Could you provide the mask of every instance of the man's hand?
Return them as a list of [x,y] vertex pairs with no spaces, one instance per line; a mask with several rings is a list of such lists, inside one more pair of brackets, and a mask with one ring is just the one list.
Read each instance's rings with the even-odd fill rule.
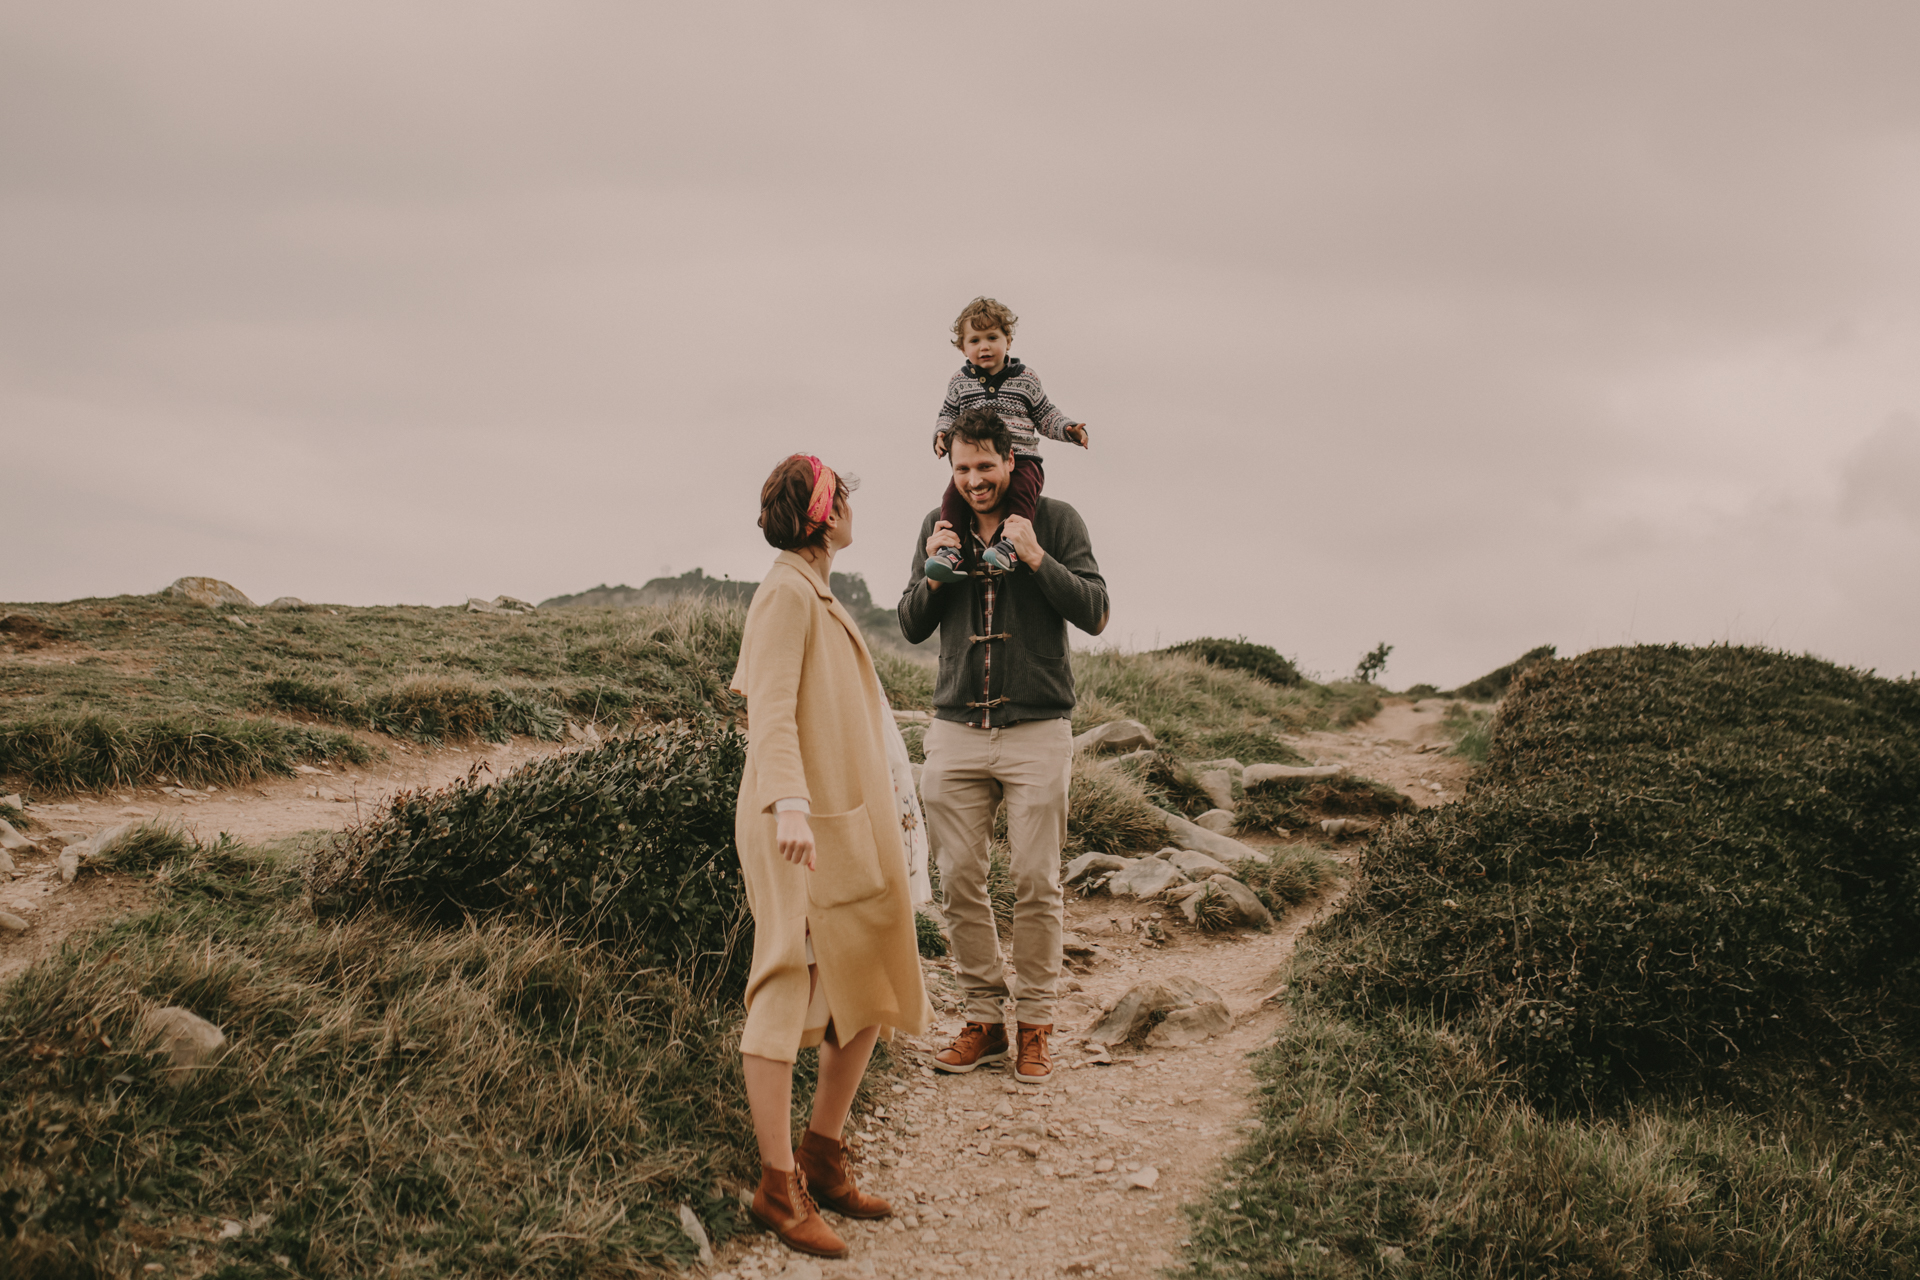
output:
[[1000,536],[1011,542],[1021,562],[1030,570],[1038,569],[1046,555],[1039,545],[1031,521],[1025,517],[1013,515],[1006,518],[1000,531]]
[[1089,437],[1089,432],[1087,424],[1081,423],[1068,428],[1066,434],[1069,439],[1080,445],[1083,449],[1090,448],[1088,441]]
[[791,809],[777,813],[777,847],[781,856],[791,863],[802,864],[810,871],[816,869],[816,847],[807,814],[798,809]]
[[[941,520],[936,522],[934,533],[930,535],[925,544],[926,555],[929,559],[938,551],[944,548],[960,548],[963,543],[948,521]],[[929,577],[923,579],[930,590],[938,590],[943,584],[936,579]]]
[[936,457],[943,458],[947,456],[949,449],[948,433],[944,431],[936,431],[933,440],[933,450]]

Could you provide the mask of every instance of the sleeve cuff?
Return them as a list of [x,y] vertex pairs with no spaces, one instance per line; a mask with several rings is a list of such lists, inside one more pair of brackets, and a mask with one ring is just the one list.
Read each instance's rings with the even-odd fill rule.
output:
[[777,800],[773,807],[775,814],[791,811],[796,811],[810,815],[810,804],[808,799],[803,797],[790,797]]

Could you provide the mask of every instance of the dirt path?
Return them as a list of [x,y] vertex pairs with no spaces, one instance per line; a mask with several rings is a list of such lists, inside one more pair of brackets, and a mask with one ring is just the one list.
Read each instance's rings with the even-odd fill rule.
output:
[[402,790],[447,785],[482,761],[497,775],[560,750],[560,745],[523,737],[507,743],[426,751],[382,738],[387,758],[367,767],[307,768],[297,776],[213,789],[150,786],[26,807],[34,826],[24,833],[42,847],[13,854],[15,877],[0,876],[0,910],[27,922],[26,932],[0,931],[0,983],[57,949],[65,937],[76,930],[137,910],[145,901],[144,879],[87,871],[70,884],[61,882],[56,865],[59,847],[121,823],[155,819],[174,821],[199,839],[212,841],[224,832],[245,843],[264,844],[308,831],[343,829],[372,812],[381,801]]
[[[1251,1123],[1249,1054],[1271,1041],[1285,1021],[1281,1005],[1261,999],[1273,991],[1303,929],[1337,901],[1337,893],[1289,914],[1272,933],[1200,934],[1167,910],[1165,945],[1149,945],[1144,928],[1160,907],[1127,899],[1068,899],[1068,926],[1104,952],[1075,974],[1057,1015],[1057,1082],[1038,1088],[1017,1085],[1003,1069],[939,1076],[922,1063],[959,1030],[961,1002],[950,963],[928,963],[929,987],[942,1018],[932,1035],[897,1046],[912,1068],[873,1111],[858,1114],[851,1131],[863,1182],[896,1203],[896,1218],[877,1224],[842,1223],[854,1255],[833,1263],[799,1259],[762,1234],[743,1236],[721,1249],[710,1280],[769,1280],[773,1277],[965,1275],[971,1277],[1152,1276],[1177,1260],[1189,1223],[1182,1206],[1205,1197],[1218,1180],[1222,1163]],[[30,808],[37,838],[62,829],[83,835],[137,818],[173,817],[204,839],[225,832],[253,844],[347,825],[398,790],[447,784],[483,760],[498,774],[560,748],[524,739],[498,747],[391,752],[379,766],[312,773],[208,794],[153,788]],[[1425,808],[1458,795],[1468,764],[1439,752],[1441,703],[1397,701],[1352,730],[1304,734],[1292,744],[1315,762],[1336,763],[1399,788]],[[0,908],[30,921],[26,934],[0,933],[0,982],[56,948],[70,932],[139,907],[145,891],[135,878],[89,873],[63,886],[49,853],[17,857],[20,875],[0,888]],[[1197,1046],[1120,1052],[1112,1065],[1089,1064],[1083,1037],[1111,1001],[1140,981],[1185,973],[1215,989],[1234,1015],[1233,1028]],[[1359,846],[1346,846],[1334,856],[1351,862]]]
[[[959,991],[949,962],[927,964],[929,987],[942,1018],[934,1034],[897,1045],[913,1069],[871,1112],[859,1112],[850,1128],[862,1184],[894,1201],[896,1218],[875,1224],[833,1218],[853,1249],[849,1259],[825,1262],[793,1256],[765,1234],[743,1236],[719,1252],[712,1280],[965,1275],[980,1280],[1039,1280],[1071,1276],[1149,1277],[1176,1263],[1190,1223],[1182,1206],[1204,1199],[1218,1182],[1223,1162],[1252,1126],[1250,1053],[1272,1042],[1286,1019],[1280,1004],[1262,999],[1277,987],[1302,931],[1339,901],[1338,891],[1289,914],[1272,933],[1201,934],[1167,911],[1167,945],[1147,945],[1143,928],[1162,909],[1128,899],[1068,897],[1068,927],[1107,952],[1076,977],[1056,1013],[1056,1081],[1041,1087],[1019,1086],[1003,1068],[950,1077],[923,1065],[961,1026]],[[1303,753],[1401,788],[1425,808],[1459,792],[1467,764],[1419,747],[1443,743],[1439,704],[1397,702],[1350,731],[1309,734],[1293,742]],[[1088,1063],[1084,1036],[1114,999],[1138,983],[1175,974],[1192,976],[1221,995],[1235,1018],[1231,1029],[1198,1045],[1116,1052],[1111,1066]],[[1359,849],[1350,845],[1333,856],[1350,863]]]

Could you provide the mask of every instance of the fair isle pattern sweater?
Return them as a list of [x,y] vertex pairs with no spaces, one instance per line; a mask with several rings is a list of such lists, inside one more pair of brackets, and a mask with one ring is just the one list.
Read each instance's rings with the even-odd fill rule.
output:
[[1014,455],[1018,457],[1040,458],[1039,436],[1065,441],[1067,429],[1081,424],[1062,413],[1048,398],[1037,376],[1015,357],[1009,356],[999,373],[991,376],[968,361],[951,379],[937,419],[936,435],[944,438],[962,412],[978,404],[997,413],[1011,430]]

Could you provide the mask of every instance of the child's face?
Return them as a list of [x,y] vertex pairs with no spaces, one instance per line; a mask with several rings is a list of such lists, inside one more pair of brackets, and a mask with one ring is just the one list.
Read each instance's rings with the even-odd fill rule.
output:
[[960,344],[963,354],[976,367],[990,374],[999,372],[1005,363],[1011,339],[998,328],[976,329],[972,320],[965,323]]

